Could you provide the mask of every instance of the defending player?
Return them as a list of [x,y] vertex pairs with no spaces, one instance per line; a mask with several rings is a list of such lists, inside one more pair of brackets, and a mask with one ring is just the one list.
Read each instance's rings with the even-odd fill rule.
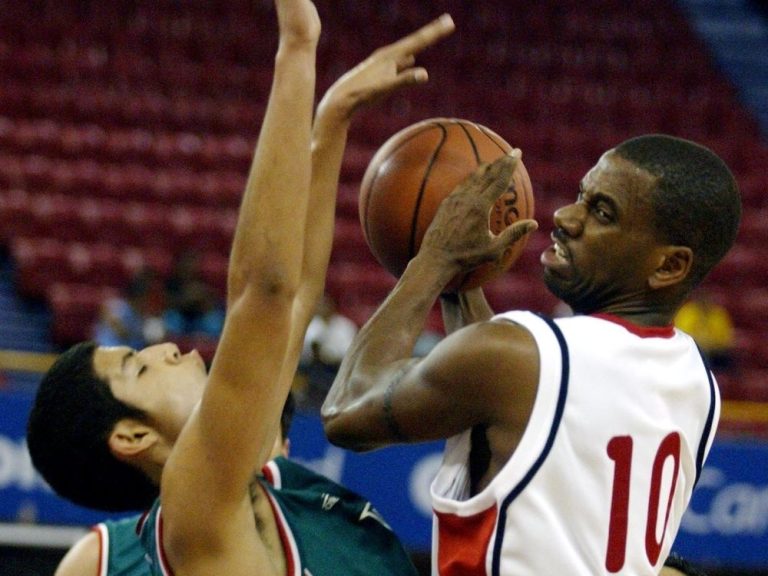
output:
[[391,443],[448,438],[443,463],[431,487],[434,514],[433,571],[444,576],[461,575],[624,574],[655,576],[668,553],[716,431],[720,406],[718,388],[693,339],[672,326],[673,313],[733,244],[741,213],[736,181],[724,163],[709,150],[694,143],[665,135],[648,135],[628,140],[605,153],[581,181],[575,201],[554,212],[553,244],[540,256],[547,288],[573,308],[575,317],[553,320],[525,311],[506,312],[488,321],[491,313],[477,293],[442,298],[452,324],[483,320],[452,332],[423,359],[410,358],[429,311],[449,281],[458,273],[499,258],[510,244],[534,227],[529,221],[517,223],[495,238],[488,233],[489,207],[508,188],[520,152],[479,169],[442,204],[419,249],[390,295],[356,337],[322,408],[326,432],[333,443],[363,451]]
[[[324,280],[332,242],[335,190],[350,117],[359,106],[398,87],[426,81],[426,71],[413,66],[415,54],[453,31],[451,18],[443,17],[393,45],[381,49],[339,81],[321,103],[312,139],[315,61],[321,22],[310,0],[275,0],[280,36],[272,88],[240,212],[230,257],[226,322],[209,374],[197,353],[182,355],[173,343],[138,350],[77,345],[63,355],[42,381],[29,422],[28,441],[35,465],[58,493],[82,505],[105,509],[136,509],[150,505],[160,486],[160,501],[147,520],[157,525],[158,543],[152,569],[154,574],[197,575],[284,575],[290,567],[301,573],[323,574],[287,549],[281,533],[282,526],[268,489],[251,479],[269,458],[278,430],[281,410],[292,383],[306,327],[324,290]],[[370,566],[349,567],[370,574]]]
[[[405,550],[370,502],[333,482],[287,459],[289,451],[288,433],[294,412],[294,402],[290,394],[281,415],[280,430],[271,459],[253,481],[252,489],[260,486],[267,490],[279,518],[283,543],[291,574],[302,566],[312,566],[313,574],[335,574],[344,565],[347,574],[372,574],[415,575],[415,570]],[[155,550],[157,523],[143,514],[116,521],[101,522],[73,546],[58,566],[55,576],[151,576],[151,566],[140,536],[144,537],[150,549]]]

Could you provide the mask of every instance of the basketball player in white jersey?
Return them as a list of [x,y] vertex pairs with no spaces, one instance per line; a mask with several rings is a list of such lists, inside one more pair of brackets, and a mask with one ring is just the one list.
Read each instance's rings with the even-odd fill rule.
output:
[[535,222],[521,221],[495,237],[488,232],[488,213],[495,200],[509,188],[520,151],[480,168],[442,204],[420,248],[389,296],[356,337],[322,408],[326,432],[333,443],[361,451],[393,443],[447,439],[443,462],[431,488],[433,507],[433,573],[442,575],[593,576],[602,574],[657,575],[667,556],[713,439],[720,411],[718,388],[693,339],[673,327],[673,316],[690,292],[728,251],[736,235],[741,210],[737,186],[727,166],[707,148],[662,134],[633,138],[606,152],[581,181],[573,202],[555,211],[552,245],[540,255],[546,287],[574,310],[574,317],[553,320],[522,310],[493,316],[479,291],[442,297],[449,335],[423,359],[410,356],[429,312],[451,279],[488,261],[498,260],[512,242],[535,229]]

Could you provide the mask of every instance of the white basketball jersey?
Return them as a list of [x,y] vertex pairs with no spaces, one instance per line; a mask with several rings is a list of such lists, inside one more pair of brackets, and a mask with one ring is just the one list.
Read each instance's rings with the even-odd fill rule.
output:
[[640,576],[657,574],[671,547],[715,433],[721,404],[716,383],[691,337],[675,328],[641,328],[607,316],[582,316],[551,320],[526,312],[510,312],[496,316],[496,321],[511,321],[527,327],[536,340],[541,358],[538,390],[529,422],[519,445],[507,463],[483,491],[469,497],[470,430],[448,440],[441,467],[431,487],[434,515],[432,571],[441,576],[584,576],[611,575]]

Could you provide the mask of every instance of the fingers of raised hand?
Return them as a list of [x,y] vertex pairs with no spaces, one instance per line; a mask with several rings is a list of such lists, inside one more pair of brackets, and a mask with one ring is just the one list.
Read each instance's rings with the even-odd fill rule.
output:
[[481,197],[484,201],[492,203],[512,186],[513,180],[513,174],[519,159],[519,154],[517,155],[506,155],[502,156],[490,163],[481,165],[469,179],[465,183],[465,187],[469,189],[471,194]]
[[499,233],[493,240],[494,244],[501,246],[508,247],[515,243],[526,235],[534,231],[538,228],[538,224],[535,220],[529,219],[525,219],[512,224]]
[[399,58],[396,63],[397,67],[397,71],[400,72],[405,70],[415,65],[415,56],[412,54],[408,54]]
[[387,49],[398,54],[409,55],[415,55],[454,31],[455,25],[450,15],[444,14],[411,34],[394,43],[387,47]]
[[284,40],[291,40],[316,43],[319,37],[321,25],[317,10],[313,2],[309,0],[275,0],[279,26]]

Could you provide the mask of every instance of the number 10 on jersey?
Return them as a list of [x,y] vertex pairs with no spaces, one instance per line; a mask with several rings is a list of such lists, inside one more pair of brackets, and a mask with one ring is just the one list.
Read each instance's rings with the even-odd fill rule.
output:
[[[655,565],[659,557],[665,535],[679,471],[681,442],[680,436],[676,431],[665,437],[657,450],[651,469],[651,479],[646,516],[645,545],[646,554],[651,565]],[[614,463],[614,472],[606,559],[605,566],[609,573],[616,573],[623,568],[626,557],[629,510],[629,500],[632,472],[633,440],[631,436],[615,436],[609,441],[607,447],[607,455]],[[670,457],[673,461],[673,476],[665,502],[664,523],[660,538],[657,539],[656,530],[661,501],[662,476],[664,465]]]

